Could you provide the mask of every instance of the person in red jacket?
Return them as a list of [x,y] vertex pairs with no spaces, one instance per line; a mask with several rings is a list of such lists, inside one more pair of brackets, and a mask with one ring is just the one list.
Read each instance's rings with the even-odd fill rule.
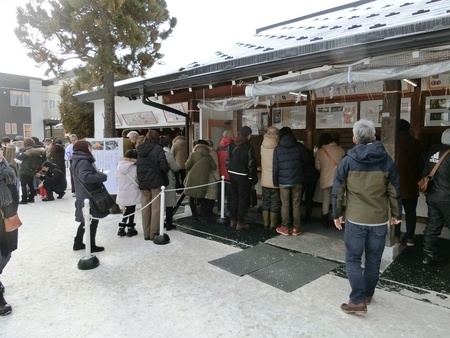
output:
[[[226,160],[228,153],[229,145],[233,143],[234,139],[233,134],[231,130],[227,130],[223,132],[223,137],[220,142],[217,148],[217,152],[219,167],[219,171],[220,177],[224,176],[226,182],[225,187],[225,193],[227,205],[227,212],[231,211],[230,210],[230,203],[229,199],[230,195],[229,190],[230,186],[229,181],[230,183],[230,177],[228,171],[226,167]],[[221,184],[220,186],[218,200],[218,210],[220,213],[221,207]]]

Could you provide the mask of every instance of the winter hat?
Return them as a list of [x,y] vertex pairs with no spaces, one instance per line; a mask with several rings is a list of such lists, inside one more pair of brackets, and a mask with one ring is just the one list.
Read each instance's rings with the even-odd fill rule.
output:
[[81,141],[77,141],[73,146],[73,151],[78,151],[86,153],[90,153],[89,149],[91,146],[90,142],[83,140],[79,140]]
[[247,137],[252,134],[252,131],[250,127],[246,126],[242,127],[240,131],[240,135],[244,137]]
[[442,135],[441,140],[442,144],[450,145],[450,128],[449,128],[445,130]]
[[24,141],[24,137],[20,135],[16,135],[14,139],[14,141]]
[[52,163],[49,161],[44,161],[41,166],[42,167],[46,166],[44,167],[50,167],[48,168],[52,167]]

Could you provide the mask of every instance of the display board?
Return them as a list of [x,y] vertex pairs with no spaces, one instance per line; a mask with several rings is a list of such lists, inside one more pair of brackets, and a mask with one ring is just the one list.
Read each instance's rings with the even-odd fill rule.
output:
[[446,96],[432,96],[426,97],[425,106],[425,111],[424,126],[450,126],[450,98]]
[[354,124],[357,120],[357,102],[347,102],[349,103],[329,104],[318,104],[316,107],[316,129],[327,129],[348,128],[352,128]]
[[[369,101],[360,101],[360,119],[366,119],[374,122],[375,127],[381,127],[382,110],[383,110],[382,100],[373,100]],[[410,122],[411,108],[411,98],[402,98],[401,101],[400,114],[400,118]]]
[[108,177],[107,181],[104,183],[106,187],[110,194],[117,194],[118,186],[115,178],[115,174],[118,163],[120,159],[123,155],[123,138],[107,138],[99,139],[86,139],[91,143],[93,148],[92,153],[96,161],[94,163],[98,170],[100,170],[106,173]]
[[290,127],[292,129],[306,129],[306,106],[292,106],[288,107],[281,107],[272,109],[272,125],[278,128],[286,127]]
[[258,135],[260,130],[264,130],[268,128],[268,113],[267,109],[251,109],[247,110],[242,110],[242,126],[247,126],[251,128],[253,135]]

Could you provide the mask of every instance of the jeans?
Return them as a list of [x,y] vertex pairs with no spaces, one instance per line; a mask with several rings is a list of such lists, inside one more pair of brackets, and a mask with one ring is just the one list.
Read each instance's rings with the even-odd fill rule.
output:
[[[347,276],[352,290],[349,297],[351,302],[355,304],[365,302],[366,297],[373,296],[379,277],[380,264],[385,245],[385,239],[387,231],[387,225],[375,226],[368,226],[358,225],[346,220],[345,225],[345,235],[344,237],[346,250],[345,259]],[[361,266],[361,258],[364,251],[365,253],[365,258],[364,271]]]
[[428,218],[426,227],[423,233],[424,237],[423,242],[423,250],[426,255],[433,259],[435,259],[437,255],[437,242],[442,230],[444,221],[448,224],[450,224],[450,209],[447,203],[441,203],[431,202],[427,201],[428,209]]
[[[281,211],[282,225],[288,228],[291,222],[290,212],[290,208],[292,207],[293,219],[293,226],[299,228],[300,228],[300,220],[301,216],[300,207],[301,199],[302,183],[293,185],[292,187],[280,187],[280,197],[282,205],[281,207]],[[292,205],[290,204],[292,200]]]
[[[418,198],[411,199],[402,199],[402,204],[405,214],[406,232],[404,236],[405,239],[414,239],[416,224],[416,211],[418,200]],[[400,238],[401,234],[401,224],[395,225],[395,232],[394,236]]]

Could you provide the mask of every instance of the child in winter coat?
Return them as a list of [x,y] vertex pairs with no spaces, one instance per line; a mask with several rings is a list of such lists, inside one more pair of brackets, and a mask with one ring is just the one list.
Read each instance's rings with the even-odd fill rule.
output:
[[[122,221],[119,225],[118,236],[126,236],[131,237],[138,234],[137,230],[135,229],[134,216],[137,204],[141,202],[141,192],[138,186],[137,179],[137,169],[136,165],[137,157],[137,152],[133,149],[129,149],[119,161],[115,176],[118,184],[118,190],[116,199],[116,203],[125,207]],[[128,225],[128,230],[126,233],[125,229]]]

